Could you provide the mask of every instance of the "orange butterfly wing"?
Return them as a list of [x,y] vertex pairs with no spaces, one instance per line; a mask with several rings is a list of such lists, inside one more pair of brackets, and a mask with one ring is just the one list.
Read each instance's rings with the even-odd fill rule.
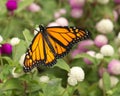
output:
[[[34,38],[31,45],[30,44],[30,48],[27,51],[24,61],[24,71],[27,72],[31,71],[31,69],[33,69],[35,67],[40,66],[38,65],[43,64],[47,66],[50,66],[56,63],[56,59],[64,57],[70,50],[74,44],[80,41],[88,38],[90,34],[89,32],[80,28],[72,27],[62,27],[58,26],[60,27],[48,27],[43,31],[43,33],[39,32],[38,33]],[[45,28],[42,26],[40,26],[40,28]],[[48,34],[45,35],[44,31]]]
[[66,55],[70,50],[74,44],[82,40],[89,38],[90,34],[88,31],[80,28],[72,27],[49,27],[48,26],[47,31],[49,35],[49,39],[53,46],[56,53],[56,57],[57,59],[62,57]]

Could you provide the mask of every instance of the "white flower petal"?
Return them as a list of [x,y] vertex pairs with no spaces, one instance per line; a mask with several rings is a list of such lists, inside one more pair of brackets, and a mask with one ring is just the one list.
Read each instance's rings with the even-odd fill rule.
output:
[[0,34],[0,44],[3,40],[3,38]]
[[112,46],[107,44],[107,45],[102,46],[100,50],[101,54],[103,54],[105,56],[113,56],[114,52],[114,50]]
[[34,29],[34,35],[36,35],[40,30],[38,26],[35,31]]
[[12,74],[14,78],[17,78],[23,75],[25,73],[15,73],[16,68],[14,67],[12,71]]
[[14,46],[18,44],[19,44],[20,40],[18,37],[15,37],[10,40],[10,44]]
[[25,66],[23,64],[24,62],[25,54],[23,54],[20,59],[19,62],[21,66]]
[[73,86],[77,85],[77,81],[76,78],[72,77],[68,77],[68,80],[67,81],[69,85]]
[[95,55],[96,59],[103,59],[104,56],[102,55],[104,54],[98,53]]
[[[110,79],[111,84],[111,88],[115,86],[116,86],[116,85],[119,81],[119,79],[117,77],[113,76],[111,76]],[[99,87],[102,89],[104,89],[103,86],[104,88],[103,83],[102,77],[99,81]]]
[[113,30],[114,26],[111,20],[109,19],[103,19],[96,24],[96,29],[100,32],[104,34],[111,33]]
[[47,76],[42,76],[39,78],[40,82],[47,83],[48,83],[49,79],[49,77]]
[[73,67],[70,69],[70,73],[69,71],[68,76],[75,78],[77,81],[83,81],[85,76],[83,69],[80,67]]
[[97,3],[104,4],[108,4],[109,2],[109,0],[96,0],[99,2]]

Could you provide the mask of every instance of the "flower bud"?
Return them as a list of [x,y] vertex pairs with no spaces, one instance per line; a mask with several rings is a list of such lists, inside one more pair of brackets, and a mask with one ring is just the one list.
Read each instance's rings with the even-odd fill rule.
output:
[[16,0],[9,0],[6,2],[6,6],[9,11],[13,11],[17,9],[18,5]]
[[12,45],[8,43],[4,43],[4,45],[3,43],[1,49],[3,54],[8,54],[9,56],[12,52]]

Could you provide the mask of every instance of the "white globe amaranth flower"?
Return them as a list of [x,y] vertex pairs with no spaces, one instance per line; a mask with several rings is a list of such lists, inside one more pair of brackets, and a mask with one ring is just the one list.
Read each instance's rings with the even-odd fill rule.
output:
[[117,46],[120,46],[120,39],[118,38],[114,38],[114,41]]
[[113,56],[114,52],[114,48],[110,45],[109,44],[102,46],[100,50],[101,54],[103,54],[103,56]]
[[71,68],[69,73],[68,74],[69,77],[73,77],[74,78],[78,81],[83,81],[85,77],[85,74],[82,68],[80,67],[76,67],[78,66],[74,67]]
[[19,44],[20,40],[18,37],[14,37],[10,40],[10,44],[14,46],[18,44]]
[[99,32],[104,34],[111,33],[112,32],[114,27],[113,22],[109,19],[103,19],[99,21],[96,25],[97,32],[98,30]]
[[40,82],[47,83],[49,82],[49,77],[47,76],[41,76],[39,79]]
[[3,40],[3,38],[0,34],[0,44]]
[[23,62],[24,63],[25,54],[23,54],[20,58],[19,62],[21,66],[24,66]]
[[12,74],[14,78],[17,78],[23,75],[25,73],[17,73],[15,72],[16,68],[15,66],[12,70]]
[[104,4],[108,4],[109,2],[109,0],[96,0],[99,2],[97,3]]
[[38,26],[35,31],[34,29],[34,35],[36,35],[39,31],[40,30]]
[[73,86],[77,85],[77,79],[71,76],[69,77],[68,77],[67,81],[69,85]]
[[[115,86],[116,86],[119,81],[119,79],[118,78],[114,76],[110,76],[111,88]],[[99,81],[99,87],[102,89],[104,89],[103,83],[103,79],[101,78]]]
[[104,54],[98,53],[95,55],[96,59],[103,59],[104,56],[102,55]]

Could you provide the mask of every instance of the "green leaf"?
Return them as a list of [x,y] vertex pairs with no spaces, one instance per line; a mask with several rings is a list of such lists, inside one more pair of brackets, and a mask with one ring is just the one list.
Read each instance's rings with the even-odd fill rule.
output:
[[35,92],[40,90],[41,88],[41,87],[38,83],[37,81],[32,79],[32,81],[28,83],[28,87],[27,92]]
[[103,77],[103,83],[105,91],[111,90],[110,89],[111,85],[110,77],[108,73],[106,72],[104,72]]
[[61,86],[61,79],[54,79],[49,82],[48,83],[46,86],[46,87],[43,88],[43,90],[44,96],[61,96],[61,95],[64,90]]
[[54,65],[55,68],[55,66],[60,68],[69,72],[70,68],[68,64],[62,59],[59,59],[56,65]]
[[33,38],[33,34],[32,36],[30,32],[28,29],[25,29],[23,32],[23,34],[28,45],[30,44]]
[[17,13],[21,11],[31,4],[34,0],[22,0],[24,1],[20,2],[18,6],[19,6],[17,10],[15,12]]
[[21,90],[23,90],[23,87],[20,80],[13,78],[8,80],[3,84],[1,91],[0,89],[1,92],[4,91],[16,89]]
[[10,57],[4,56],[1,58],[5,60],[9,63],[7,64],[11,64],[9,65],[13,64],[13,61]]
[[25,47],[26,44],[22,39],[19,44],[13,47],[13,53],[12,54],[13,60],[18,61],[19,61],[20,57],[23,55],[26,50],[26,45]]

